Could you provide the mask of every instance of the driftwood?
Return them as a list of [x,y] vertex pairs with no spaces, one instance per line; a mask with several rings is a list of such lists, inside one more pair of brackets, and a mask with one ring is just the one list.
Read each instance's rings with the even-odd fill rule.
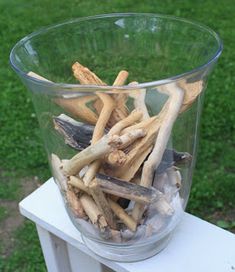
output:
[[[77,98],[64,99],[57,99],[55,100],[57,104],[58,104],[71,113],[75,116],[91,124],[96,124],[98,117],[96,113],[92,110],[90,109],[88,105],[95,102],[98,98],[97,96],[92,95],[88,95],[84,96],[84,95]],[[86,84],[95,85],[107,85],[101,80],[92,72],[86,67],[77,62],[75,63],[74,63],[72,67],[73,73],[76,79],[80,81],[81,84],[88,85]]]
[[93,224],[97,226],[100,230],[103,235],[107,238],[109,238],[110,234],[108,225],[106,220],[104,216],[100,210],[97,206],[93,199],[89,195],[85,194],[83,194],[80,199],[82,205],[87,215]]
[[68,204],[71,208],[71,209],[75,215],[76,216],[80,218],[85,218],[86,216],[86,215],[83,208],[82,204],[80,200],[72,189],[71,188],[66,191],[66,196],[68,203]]
[[71,159],[67,161],[63,168],[65,174],[70,175],[75,175],[85,166],[111,152],[112,152],[112,150],[116,148],[120,148],[122,146],[126,146],[132,143],[137,139],[141,137],[145,136],[145,133],[141,128],[125,134],[121,136],[113,135],[114,136],[105,135],[95,144],[91,146],[88,147],[76,155]]
[[127,127],[138,121],[142,118],[142,112],[134,110],[134,111],[130,112],[132,113],[124,119],[115,124],[110,130],[109,133],[109,135],[119,135],[122,130]]
[[124,181],[111,177],[101,174],[97,174],[96,176],[96,180],[102,191],[103,191],[109,194],[114,195],[131,200],[141,203],[145,204],[149,204],[157,201],[159,197],[159,195],[158,191],[153,188],[148,188],[128,182]]
[[52,153],[51,156],[51,163],[53,174],[56,180],[59,184],[60,187],[63,192],[66,192],[68,189],[66,176],[64,174],[62,170],[63,166],[63,164],[59,157],[55,154]]
[[92,196],[98,207],[104,216],[108,224],[112,229],[116,229],[116,223],[113,216],[112,211],[106,198],[101,189],[97,183],[95,179],[89,184],[89,189]]
[[[153,179],[155,170],[159,165],[161,161],[162,157],[167,145],[173,125],[178,115],[183,102],[184,95],[184,91],[178,87],[173,83],[162,87],[161,92],[169,95],[168,100],[163,110],[162,119],[162,123],[157,136],[156,140],[155,145],[150,155],[145,163],[144,163],[140,185],[147,187],[151,186]],[[141,219],[145,207],[141,207],[139,204],[136,204],[133,210],[134,219],[139,220]],[[169,211],[169,204],[164,199],[159,206],[163,210]]]
[[178,82],[178,85],[184,92],[185,93],[183,102],[181,107],[180,112],[181,113],[188,109],[193,103],[200,94],[202,92],[204,85],[203,87],[203,82],[202,80],[190,83],[191,82],[187,82],[184,80],[182,80]]
[[72,70],[75,78],[82,84],[87,85],[105,85],[107,84],[102,81],[97,75],[92,72],[86,67],[85,67],[78,62],[75,62],[72,66]]
[[[134,103],[135,109],[141,111],[143,115],[142,119],[145,120],[149,118],[150,117],[145,103],[146,90],[144,89],[137,89],[135,90],[131,90],[129,94],[129,96],[133,98],[134,99]],[[128,85],[133,86],[134,86],[138,84],[138,82],[132,82]]]
[[[87,215],[92,223],[98,227],[103,237],[108,239],[113,235],[113,239],[120,242],[123,238],[121,231],[132,233],[131,236],[135,239],[140,236],[147,237],[156,231],[151,224],[144,225],[148,220],[148,214],[156,209],[159,215],[172,216],[174,212],[174,196],[178,196],[181,185],[181,173],[174,167],[181,163],[185,164],[191,162],[191,155],[166,149],[174,123],[178,115],[189,108],[193,102],[202,91],[202,82],[190,83],[182,81],[158,87],[158,91],[170,96],[158,115],[150,118],[145,102],[146,90],[133,89],[133,91],[119,90],[114,87],[124,85],[128,75],[128,71],[121,71],[113,83],[113,90],[109,92],[98,92],[94,95],[84,95],[77,97],[65,96],[54,101],[74,116],[96,126],[84,125],[64,115],[59,116],[54,118],[55,128],[64,136],[65,142],[74,148],[81,151],[69,160],[61,161],[56,155],[52,155],[52,166],[61,186],[66,194],[69,205],[76,216],[83,217]],[[107,84],[86,67],[77,62],[72,67],[75,78],[82,84],[102,86]],[[126,103],[129,96],[133,98],[135,110],[129,114]],[[158,184],[161,191],[152,187],[152,183],[160,176],[164,177],[163,184]],[[122,207],[126,207],[129,203],[128,214]],[[119,218],[129,230],[128,231],[118,219]],[[146,209],[146,217],[142,215]],[[119,198],[118,203],[113,200]],[[121,201],[126,202],[120,206]],[[138,223],[141,224],[137,230]]]
[[[113,93],[112,96],[113,98],[116,102],[116,106],[113,112],[109,121],[109,125],[112,126],[121,120],[128,116],[129,112],[126,106],[126,103],[128,96],[126,93],[122,93],[122,91],[117,90],[116,92],[114,88]],[[118,75],[113,84],[114,87],[116,86],[120,86],[124,85],[126,80],[128,76],[128,72],[124,70],[122,71],[120,71]]]
[[77,150],[82,150],[88,146],[89,146],[91,141],[94,130],[94,126],[84,124],[84,123],[79,122],[64,114],[62,114],[58,116],[53,118],[54,126],[57,131],[64,136],[65,143],[74,148]]
[[[117,217],[121,219],[125,225],[129,227],[132,230],[136,229],[137,224],[133,218],[126,213],[122,207],[110,199],[106,198],[109,204],[109,206]],[[88,194],[90,194],[94,197],[91,190],[90,190],[93,185],[92,182],[89,187],[89,188],[83,184],[83,183],[79,178],[70,176],[68,182],[69,184],[81,190],[82,190]],[[88,209],[92,209],[95,202],[90,198],[89,197],[88,201],[83,202],[81,197],[81,201],[83,205],[85,212],[87,208]],[[87,214],[89,217],[91,221],[97,219],[95,216],[96,214],[97,216],[98,210],[103,217],[103,214],[101,210],[104,208],[99,208],[95,209],[95,215],[92,214],[94,213],[88,214]],[[98,203],[102,203],[99,198]],[[94,183],[94,186],[97,186],[97,183]],[[107,222],[106,220],[105,218],[105,222]],[[115,222],[112,223],[115,224]],[[88,203],[93,203],[91,204]],[[106,208],[106,203],[105,206]]]
[[77,98],[59,98],[55,99],[56,103],[74,116],[79,118],[83,121],[93,125],[97,123],[98,118],[97,114],[88,107],[89,104],[92,103],[97,100],[97,96],[91,95],[85,95]]
[[112,200],[110,199],[108,199],[108,201],[112,210],[117,217],[121,219],[128,228],[133,231],[136,231],[137,223],[131,216],[126,213],[124,209],[122,209],[122,207]]

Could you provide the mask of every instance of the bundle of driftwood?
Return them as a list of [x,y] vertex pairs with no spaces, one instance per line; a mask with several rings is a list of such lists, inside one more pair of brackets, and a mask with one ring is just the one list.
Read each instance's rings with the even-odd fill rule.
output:
[[[55,103],[62,107],[67,114],[71,115],[62,114],[53,118],[54,127],[64,138],[66,144],[80,152],[68,160],[64,160],[55,154],[51,154],[51,163],[55,178],[66,198],[68,205],[75,217],[88,221],[95,227],[103,238],[119,242],[125,241],[132,238],[139,232],[144,232],[145,237],[158,231],[155,214],[169,219],[175,214],[174,197],[179,197],[179,190],[181,186],[181,175],[177,164],[185,164],[191,162],[191,155],[187,153],[166,149],[174,123],[179,114],[189,108],[202,89],[202,82],[190,83],[172,83],[158,87],[158,91],[169,96],[158,115],[150,117],[145,102],[145,89],[133,89],[137,82],[129,83],[133,88],[127,92],[114,87],[124,85],[128,77],[128,71],[120,71],[113,84],[113,90],[86,94],[75,97],[64,97],[55,99]],[[81,84],[98,85],[102,86],[107,85],[87,68],[77,62],[72,65],[73,75]],[[131,98],[135,108],[131,113],[126,105]],[[39,77],[31,71],[28,75]],[[165,225],[161,222],[161,226]]]

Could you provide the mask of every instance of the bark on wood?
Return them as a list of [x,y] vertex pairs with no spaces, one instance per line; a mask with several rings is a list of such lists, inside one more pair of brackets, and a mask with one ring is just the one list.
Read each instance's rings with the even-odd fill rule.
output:
[[97,174],[96,176],[96,180],[102,191],[103,191],[109,194],[114,195],[128,199],[141,203],[145,204],[149,204],[157,201],[160,196],[161,198],[161,193],[156,190],[153,188],[148,188],[125,181],[120,180],[112,177],[101,174]]
[[56,117],[53,117],[54,126],[57,131],[64,137],[65,143],[77,150],[81,151],[82,150],[88,146],[89,146],[91,141],[94,129],[94,126],[88,125],[84,125],[86,124],[77,121],[64,114],[62,114]]

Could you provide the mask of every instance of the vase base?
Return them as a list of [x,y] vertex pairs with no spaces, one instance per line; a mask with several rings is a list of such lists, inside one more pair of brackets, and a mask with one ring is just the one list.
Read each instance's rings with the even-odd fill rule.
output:
[[112,245],[95,242],[96,241],[91,240],[83,235],[82,234],[82,238],[87,247],[93,252],[98,255],[102,257],[113,261],[124,262],[131,262],[140,261],[151,257],[155,255],[164,249],[167,245],[171,237],[171,233],[168,235],[157,241],[156,241],[141,245],[142,244],[128,245]]

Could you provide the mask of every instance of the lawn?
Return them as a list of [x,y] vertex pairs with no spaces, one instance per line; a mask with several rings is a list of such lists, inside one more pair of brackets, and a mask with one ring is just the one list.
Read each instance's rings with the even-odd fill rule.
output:
[[[0,54],[0,107],[1,111],[0,118],[0,175],[1,179],[0,188],[0,238],[5,235],[1,232],[6,231],[7,223],[13,215],[19,201],[22,197],[35,188],[50,176],[46,157],[41,140],[37,122],[29,95],[20,81],[9,66],[9,53],[14,44],[21,38],[43,26],[72,18],[104,13],[119,12],[147,12],[169,14],[196,20],[209,26],[221,34],[224,44],[224,50],[214,71],[209,80],[205,98],[205,105],[202,117],[200,136],[200,146],[198,154],[198,161],[193,180],[192,190],[188,206],[188,211],[231,231],[235,231],[235,169],[234,165],[235,157],[235,136],[234,132],[235,122],[235,82],[234,78],[235,62],[235,53],[233,49],[235,42],[235,6],[233,0],[226,0],[222,2],[217,0],[198,1],[148,0],[125,0],[101,1],[83,0],[43,0],[39,1],[13,0],[0,0],[0,35],[1,39]],[[8,231],[8,241],[0,243],[0,271],[46,271],[34,226],[28,220],[23,224],[19,218],[19,224]]]

